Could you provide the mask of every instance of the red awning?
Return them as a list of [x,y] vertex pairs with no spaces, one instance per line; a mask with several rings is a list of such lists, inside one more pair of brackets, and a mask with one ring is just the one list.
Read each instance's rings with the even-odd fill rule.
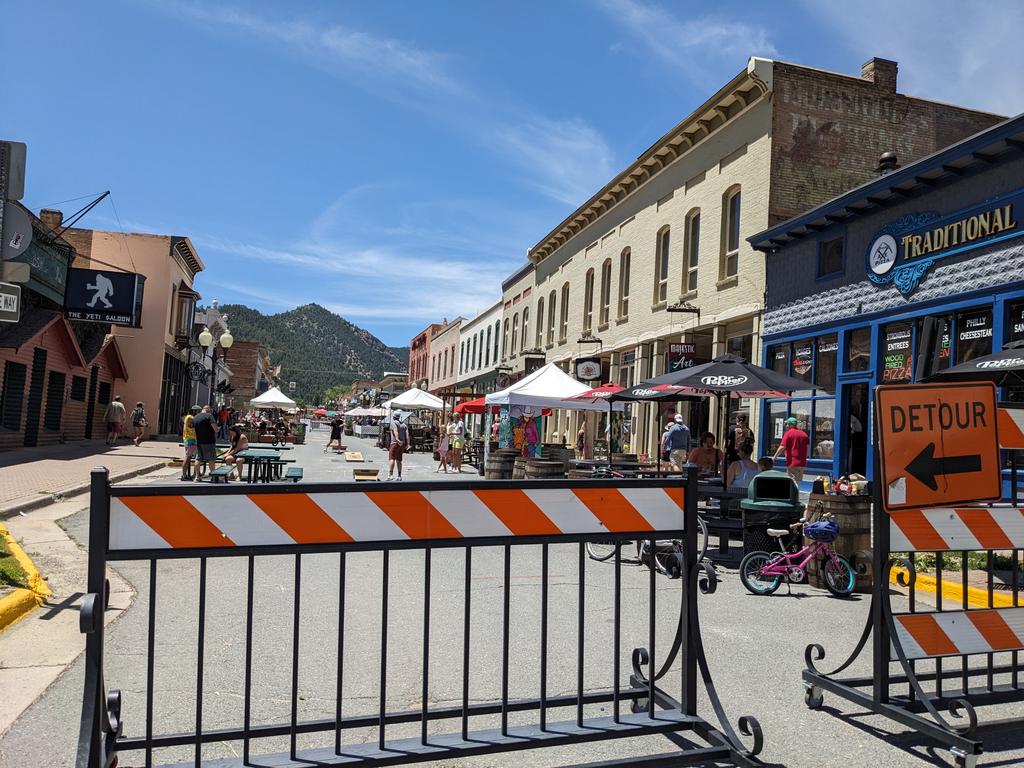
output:
[[[460,414],[481,414],[485,413],[486,404],[485,403],[485,398],[481,397],[476,399],[457,403],[454,408],[454,412]],[[491,406],[492,415],[499,413],[500,406],[496,404]],[[542,412],[542,416],[551,416],[551,409],[546,407]]]

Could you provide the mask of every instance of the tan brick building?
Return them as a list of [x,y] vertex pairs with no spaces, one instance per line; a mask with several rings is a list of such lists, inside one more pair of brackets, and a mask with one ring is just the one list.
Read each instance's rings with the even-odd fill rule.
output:
[[[664,373],[672,342],[692,342],[698,361],[729,351],[758,362],[765,281],[764,256],[751,249],[745,238],[874,176],[881,153],[895,151],[902,163],[915,160],[999,121],[998,116],[902,95],[896,91],[897,63],[876,58],[866,62],[859,77],[753,57],[744,69],[533,246],[527,256],[534,269],[505,281],[502,328],[509,328],[509,344],[503,355],[514,369],[522,369],[523,325],[548,359],[569,366],[572,359],[599,351],[611,380],[626,385]],[[651,405],[631,409],[632,451],[654,452],[661,427],[653,427]],[[682,407],[695,431],[717,418],[713,407]],[[562,413],[548,420],[548,435],[575,431],[575,417]],[[757,402],[739,403],[756,421]],[[511,344],[512,329],[519,326],[518,344]],[[579,339],[591,335],[600,341],[580,344]]]

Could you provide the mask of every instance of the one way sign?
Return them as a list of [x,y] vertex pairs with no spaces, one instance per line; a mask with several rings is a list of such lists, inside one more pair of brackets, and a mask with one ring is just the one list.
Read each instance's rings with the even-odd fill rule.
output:
[[993,383],[958,383],[939,385],[908,385],[880,386],[875,389],[875,409],[881,461],[882,493],[885,509],[889,511],[961,504],[966,502],[998,500],[1001,496],[996,390]]

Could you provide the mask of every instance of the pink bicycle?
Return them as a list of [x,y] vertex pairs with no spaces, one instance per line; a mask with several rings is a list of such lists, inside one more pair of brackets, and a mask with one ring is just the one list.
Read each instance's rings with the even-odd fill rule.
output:
[[[856,575],[848,561],[837,554],[831,544],[838,535],[838,525],[827,515],[814,522],[801,521],[790,527],[794,530],[803,528],[803,535],[812,541],[795,552],[772,552],[756,551],[748,553],[740,562],[740,579],[747,590],[756,595],[768,595],[776,591],[784,578],[791,582],[802,582],[806,576],[806,569],[811,560],[819,555],[824,558],[823,577],[826,587],[832,595],[842,597],[852,594]],[[768,529],[768,535],[780,540],[791,532],[781,529]]]

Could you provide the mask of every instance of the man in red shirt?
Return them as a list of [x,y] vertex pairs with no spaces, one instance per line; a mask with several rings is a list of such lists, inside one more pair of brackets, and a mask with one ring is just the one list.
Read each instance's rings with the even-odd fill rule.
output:
[[808,434],[799,428],[797,419],[791,416],[784,421],[787,429],[773,458],[777,458],[785,451],[787,466],[787,472],[798,485],[802,481],[807,463],[809,440]]

